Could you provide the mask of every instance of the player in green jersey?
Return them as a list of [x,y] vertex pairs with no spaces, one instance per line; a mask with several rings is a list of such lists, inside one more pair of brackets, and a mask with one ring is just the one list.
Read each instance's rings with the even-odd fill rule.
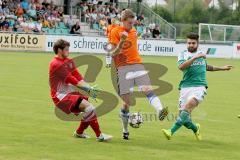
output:
[[229,65],[219,67],[208,65],[206,59],[206,54],[198,49],[199,41],[199,35],[195,33],[189,33],[187,36],[187,50],[186,50],[179,54],[178,59],[178,67],[183,73],[183,78],[179,85],[180,94],[179,103],[179,111],[180,109],[179,115],[176,121],[173,125],[171,129],[168,130],[164,129],[162,130],[167,139],[170,140],[172,136],[181,126],[185,126],[187,128],[192,130],[196,136],[197,140],[201,140],[200,129],[200,125],[192,122],[190,114],[195,107],[197,107],[200,102],[202,102],[206,94],[207,86],[208,88],[206,77],[206,71],[222,71],[231,70],[233,66]]

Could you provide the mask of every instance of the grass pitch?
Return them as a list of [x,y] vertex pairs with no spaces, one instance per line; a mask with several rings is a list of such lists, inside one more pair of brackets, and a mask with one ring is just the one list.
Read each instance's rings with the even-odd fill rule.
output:
[[[86,132],[93,137],[87,140],[73,138],[72,133],[79,124],[76,122],[67,122],[59,120],[54,113],[54,106],[50,98],[48,82],[48,65],[54,54],[32,53],[1,52],[0,55],[0,128],[0,160],[90,160],[147,160],[157,160],[161,159],[172,160],[180,159],[199,160],[235,160],[240,159],[240,130],[239,125],[240,119],[237,117],[240,113],[240,102],[239,98],[240,92],[240,65],[239,60],[221,59],[209,59],[208,63],[214,65],[232,64],[236,67],[230,72],[224,72],[208,73],[208,79],[209,85],[208,94],[204,102],[193,113],[193,120],[201,124],[202,130],[203,141],[196,141],[194,135],[187,129],[183,128],[177,132],[171,141],[166,140],[161,131],[162,128],[169,128],[174,121],[171,118],[162,122],[157,121],[145,122],[141,128],[137,129],[130,128],[131,140],[127,141],[122,140],[121,135],[121,124],[118,116],[120,104],[117,109],[99,118],[102,131],[113,135],[114,139],[108,143],[100,143],[96,142],[94,135],[90,128]],[[168,106],[172,114],[177,114],[178,91],[177,87],[182,75],[176,66],[176,57],[147,57],[143,56],[144,62],[148,62],[159,63],[168,67],[168,72],[161,79],[170,83],[174,86],[173,90],[167,94],[160,97],[163,103]],[[104,67],[98,77],[96,82],[102,88],[110,92],[114,92],[114,88],[110,85],[110,71]],[[154,109],[149,105],[146,99],[142,98],[137,100],[137,105],[131,110],[153,113]],[[98,56],[103,60],[104,56]],[[77,56],[77,53],[71,56]],[[84,67],[79,70],[84,70]]]

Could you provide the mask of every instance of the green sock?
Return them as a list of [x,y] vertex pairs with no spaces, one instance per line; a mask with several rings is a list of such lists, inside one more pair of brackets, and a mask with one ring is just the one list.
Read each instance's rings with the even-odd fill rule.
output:
[[190,129],[195,133],[196,133],[198,129],[196,125],[191,121],[191,118],[190,121],[187,122],[183,125],[187,128]]
[[171,129],[171,133],[173,134],[180,128],[181,128],[182,125],[187,121],[188,121],[188,120],[190,117],[190,115],[188,111],[182,110],[180,113],[178,118],[174,125],[173,125]]
[[172,134],[174,134],[180,127],[181,129],[182,124],[180,124],[177,120],[173,125],[171,129],[170,129]]

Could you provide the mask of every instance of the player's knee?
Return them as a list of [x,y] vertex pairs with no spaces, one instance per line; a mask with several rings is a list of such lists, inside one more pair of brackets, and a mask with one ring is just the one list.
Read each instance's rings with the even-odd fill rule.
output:
[[152,92],[152,87],[148,85],[144,86],[140,86],[139,89],[141,91],[147,95],[148,94],[150,93],[148,92]]
[[131,101],[130,100],[126,100],[125,102],[124,100],[123,107],[127,109],[130,107],[131,103]]
[[193,97],[189,99],[187,105],[186,103],[185,109],[191,112],[193,108],[197,107],[199,103],[197,99],[194,97]]
[[124,95],[121,97],[123,101],[123,107],[125,108],[129,108],[131,104],[131,102],[130,95]]
[[193,106],[197,106],[199,102],[199,100],[194,96],[190,96],[188,99],[188,103]]
[[87,113],[89,113],[95,111],[95,107],[91,104],[90,104],[85,108],[84,112]]
[[95,107],[91,104],[90,104],[85,108],[83,116],[83,120],[88,121],[93,120],[91,119],[96,118]]

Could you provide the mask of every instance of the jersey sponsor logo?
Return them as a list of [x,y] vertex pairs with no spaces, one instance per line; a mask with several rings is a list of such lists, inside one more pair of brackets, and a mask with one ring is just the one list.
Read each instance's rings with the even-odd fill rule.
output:
[[194,61],[191,66],[197,66],[202,65],[206,65],[206,62],[204,61]]

